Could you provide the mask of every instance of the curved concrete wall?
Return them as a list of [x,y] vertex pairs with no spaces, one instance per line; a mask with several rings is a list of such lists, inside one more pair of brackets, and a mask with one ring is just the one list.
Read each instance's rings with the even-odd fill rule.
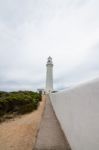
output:
[[73,89],[67,90],[69,91],[59,92],[54,94],[50,94],[50,97],[57,117],[66,136],[72,149],[73,150],[99,150],[99,79],[98,81],[94,81],[90,83],[85,84],[77,87]]

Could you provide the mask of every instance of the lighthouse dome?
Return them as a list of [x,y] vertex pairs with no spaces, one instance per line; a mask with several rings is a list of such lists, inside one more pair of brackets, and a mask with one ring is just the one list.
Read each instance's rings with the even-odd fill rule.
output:
[[52,61],[52,59],[49,55],[47,62],[47,64],[53,64]]

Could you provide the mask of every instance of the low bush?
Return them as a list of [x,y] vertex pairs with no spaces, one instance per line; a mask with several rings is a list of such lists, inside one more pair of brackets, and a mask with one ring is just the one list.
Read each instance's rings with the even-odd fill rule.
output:
[[0,116],[2,116],[8,113],[11,113],[16,112],[18,114],[22,114],[30,112],[37,109],[38,106],[40,101],[41,101],[41,95],[35,92],[30,91],[26,91],[10,92],[2,92],[1,90],[0,95]]

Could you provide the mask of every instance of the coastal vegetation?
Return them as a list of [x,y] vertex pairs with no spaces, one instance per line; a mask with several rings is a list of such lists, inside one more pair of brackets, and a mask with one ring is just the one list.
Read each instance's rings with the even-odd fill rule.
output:
[[0,118],[4,118],[2,117],[7,116],[9,119],[11,115],[18,115],[27,113],[32,112],[32,111],[37,109],[40,101],[41,101],[41,94],[37,93],[38,92],[26,91],[10,92],[6,92],[0,91]]

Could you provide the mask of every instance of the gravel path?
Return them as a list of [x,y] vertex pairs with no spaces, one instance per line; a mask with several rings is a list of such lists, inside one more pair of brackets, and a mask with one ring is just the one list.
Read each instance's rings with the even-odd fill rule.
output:
[[43,117],[43,119],[41,123],[40,129],[38,133],[36,144],[34,150],[70,150],[68,143],[62,131],[58,121],[54,112],[50,101],[48,95],[46,98],[46,106],[45,111]]

